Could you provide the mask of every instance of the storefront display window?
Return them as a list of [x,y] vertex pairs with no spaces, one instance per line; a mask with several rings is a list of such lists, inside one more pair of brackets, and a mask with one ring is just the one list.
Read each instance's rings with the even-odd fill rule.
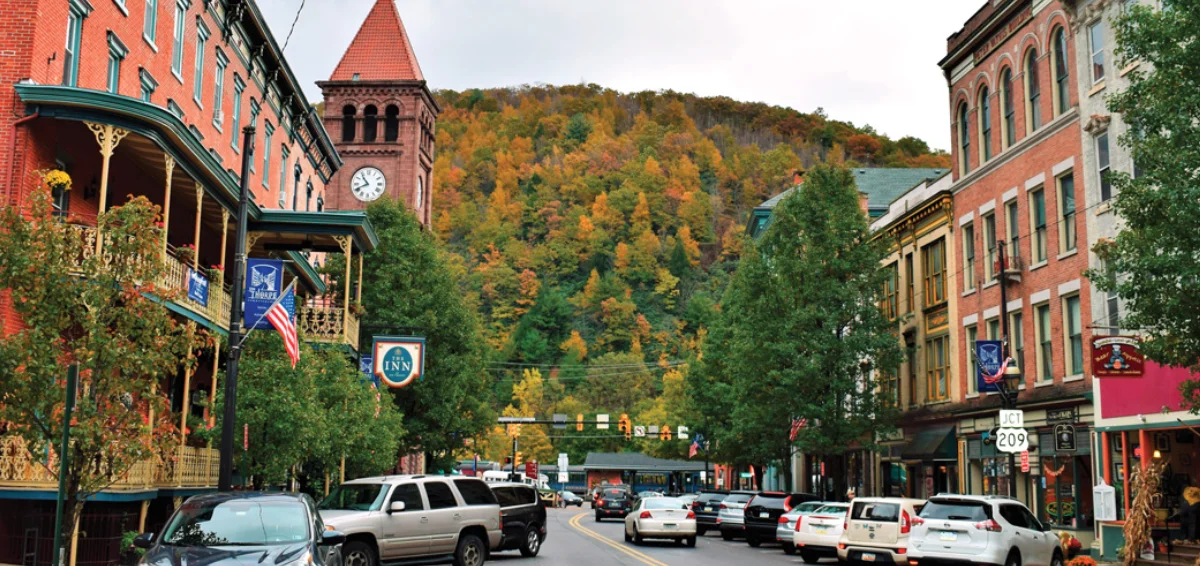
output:
[[983,493],[986,495],[1011,495],[1011,488],[1010,484],[1011,476],[1009,465],[1009,461],[1008,456],[983,458]]
[[1091,492],[1093,481],[1090,443],[1087,431],[1079,429],[1076,433],[1075,450],[1057,450],[1054,436],[1048,432],[1042,432],[1039,436],[1039,449],[1042,477],[1034,484],[1040,493],[1037,512],[1039,519],[1055,527],[1081,529],[1090,529],[1094,520]]

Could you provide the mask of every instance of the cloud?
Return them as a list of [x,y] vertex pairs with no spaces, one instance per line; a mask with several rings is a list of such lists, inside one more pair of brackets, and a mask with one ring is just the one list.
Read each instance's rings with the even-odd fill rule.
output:
[[[591,82],[622,91],[673,90],[788,106],[807,112],[822,106],[832,118],[870,126],[892,137],[918,136],[938,148],[949,149],[950,115],[947,83],[936,63],[945,53],[945,39],[962,25],[983,1],[945,0],[868,0],[832,2],[805,0],[398,0],[398,6],[430,88],[468,89],[541,83],[560,84]],[[286,53],[310,100],[321,98],[315,81],[327,79],[375,0],[307,0]],[[302,0],[260,0],[260,5],[279,41],[283,40]]]

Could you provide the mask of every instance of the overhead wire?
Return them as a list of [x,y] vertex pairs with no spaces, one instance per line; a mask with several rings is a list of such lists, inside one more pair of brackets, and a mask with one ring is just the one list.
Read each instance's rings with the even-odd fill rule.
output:
[[283,47],[281,51],[286,51],[287,46],[294,31],[299,18],[302,11],[305,5],[305,0],[301,0],[300,4],[285,40]]

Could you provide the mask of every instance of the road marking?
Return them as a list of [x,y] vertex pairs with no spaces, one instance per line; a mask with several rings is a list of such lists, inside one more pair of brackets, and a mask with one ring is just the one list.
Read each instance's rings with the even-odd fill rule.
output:
[[668,566],[668,565],[636,550],[627,547],[622,544],[615,542],[600,534],[584,527],[580,524],[580,520],[585,516],[591,514],[587,512],[583,512],[578,514],[570,519],[569,525],[584,535],[599,541],[642,562],[648,566]]

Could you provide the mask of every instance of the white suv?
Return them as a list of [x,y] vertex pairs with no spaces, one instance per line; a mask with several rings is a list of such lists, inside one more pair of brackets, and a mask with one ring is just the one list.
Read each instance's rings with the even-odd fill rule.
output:
[[881,563],[908,566],[907,552],[912,522],[925,504],[925,500],[898,498],[872,498],[860,497],[853,500],[843,526],[843,532],[839,540],[837,550],[839,563]]
[[992,496],[940,495],[931,498],[913,522],[909,555],[910,565],[948,565],[1063,566],[1064,560],[1058,538],[1021,503],[1011,499]]

